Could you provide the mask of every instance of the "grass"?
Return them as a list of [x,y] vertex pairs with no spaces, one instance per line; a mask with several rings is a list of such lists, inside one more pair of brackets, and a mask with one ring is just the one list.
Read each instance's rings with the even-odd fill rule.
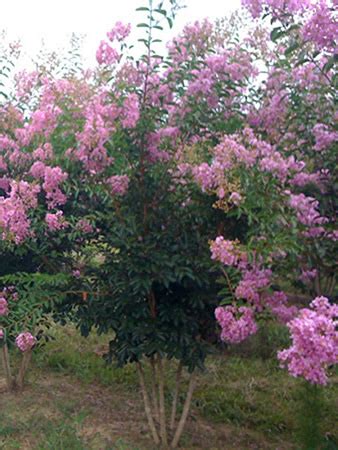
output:
[[[136,372],[132,365],[119,369],[105,365],[102,357],[109,338],[92,335],[87,339],[80,337],[71,326],[54,326],[52,330],[53,339],[35,354],[25,390],[22,394],[2,393],[0,399],[0,449],[49,450],[141,450],[153,448],[144,416]],[[244,345],[209,358],[206,373],[200,374],[191,413],[181,444],[185,449],[288,450],[338,450],[337,437],[334,433],[337,416],[337,385],[333,383],[311,399],[311,393],[305,389],[303,383],[288,376],[271,356],[278,346],[285,343],[285,336],[277,330],[273,330],[274,338],[269,340],[260,335]],[[169,387],[173,384],[173,365],[167,367]],[[311,441],[305,439],[316,427],[318,431]],[[320,411],[320,415],[307,414],[309,410]],[[315,447],[310,446],[319,436],[319,440]]]

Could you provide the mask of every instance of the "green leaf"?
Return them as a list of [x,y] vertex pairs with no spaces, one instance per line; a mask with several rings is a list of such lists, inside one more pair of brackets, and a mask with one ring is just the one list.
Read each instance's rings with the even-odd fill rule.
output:
[[154,12],[156,12],[164,16],[167,16],[167,14],[166,10],[162,9],[155,9]]
[[291,54],[295,50],[298,48],[299,48],[299,42],[295,42],[293,43],[285,50],[284,55],[287,56]]
[[326,73],[334,67],[335,63],[336,63],[335,58],[336,57],[332,56],[323,67],[324,74],[325,73]]
[[277,27],[273,29],[270,35],[271,40],[274,42],[275,42],[281,37],[284,35],[285,35],[285,31],[283,31],[281,27]]

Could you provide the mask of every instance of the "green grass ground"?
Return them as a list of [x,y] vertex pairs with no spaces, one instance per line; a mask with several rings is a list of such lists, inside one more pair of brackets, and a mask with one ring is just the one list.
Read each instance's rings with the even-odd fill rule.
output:
[[[64,327],[54,326],[52,332],[56,339],[49,342],[35,354],[24,392],[15,394],[0,392],[0,449],[64,450],[153,449],[142,407],[136,372],[131,365],[122,369],[106,366],[101,356],[105,349],[107,338],[93,335],[86,339],[80,337],[71,326]],[[334,377],[329,387],[318,391],[313,399],[300,380],[295,380],[279,368],[275,358],[271,357],[273,349],[267,333],[232,351],[222,352],[209,358],[206,372],[199,375],[192,410],[181,443],[182,448],[188,449],[265,450],[319,449],[338,450],[335,428],[338,422],[337,394],[338,390]],[[169,386],[173,384],[174,368],[171,364],[167,369]],[[321,436],[321,444],[315,445],[316,436],[312,437],[310,433]]]

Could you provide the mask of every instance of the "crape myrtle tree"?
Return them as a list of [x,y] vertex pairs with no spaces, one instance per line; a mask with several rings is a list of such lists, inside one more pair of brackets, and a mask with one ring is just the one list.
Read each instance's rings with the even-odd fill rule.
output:
[[[244,70],[238,82],[232,82],[222,65],[215,73],[214,88],[209,99],[204,97],[209,68],[199,78],[199,70],[204,68],[203,58],[213,52],[209,35],[211,28],[209,22],[186,29],[181,39],[173,43],[168,60],[155,55],[153,31],[162,27],[156,18],[161,18],[171,26],[176,7],[175,3],[170,14],[159,5],[140,8],[150,17],[140,27],[148,30],[144,44],[148,52],[139,62],[126,57],[127,47],[124,41],[130,29],[119,22],[107,37],[121,46],[119,51],[102,41],[96,56],[102,68],[79,77],[66,75],[59,79],[52,71],[22,72],[17,80],[15,97],[1,106],[1,181],[0,214],[2,267],[1,342],[9,387],[16,385],[11,375],[7,347],[15,342],[23,353],[26,368],[32,348],[36,346],[36,325],[40,325],[55,290],[59,292],[59,307],[52,305],[56,315],[76,311],[78,323],[85,335],[94,324],[101,332],[113,329],[116,337],[111,345],[111,355],[121,364],[134,361],[138,366],[148,419],[155,442],[168,443],[165,417],[163,364],[166,359],[178,359],[177,385],[171,414],[172,446],[176,446],[188,414],[194,383],[191,377],[186,404],[175,431],[176,411],[182,367],[191,373],[204,362],[209,335],[214,332],[215,276],[209,254],[208,243],[218,224],[218,215],[211,207],[213,200],[203,195],[194,183],[183,180],[178,161],[201,159],[207,145],[217,141],[217,134],[226,127],[233,130],[241,125],[240,100],[248,71]],[[151,404],[145,387],[143,364],[147,360],[155,373]],[[83,265],[87,244],[96,251],[103,262],[96,267]],[[227,224],[229,234],[235,238],[242,231],[230,219]],[[224,125],[224,115],[234,102],[234,111],[228,124]],[[223,80],[230,84],[225,91]]]
[[[98,81],[88,79],[93,75],[76,73],[71,65],[67,66],[61,58],[59,67],[45,67],[32,72],[23,71],[12,77],[13,91],[10,84],[4,82],[0,110],[0,228],[1,234],[0,249],[1,253],[0,264],[0,341],[9,389],[22,388],[32,349],[39,347],[42,328],[47,326],[46,315],[53,302],[59,301],[70,293],[82,296],[82,291],[75,290],[80,286],[75,283],[79,268],[74,258],[77,248],[82,248],[89,238],[94,236],[93,215],[99,203],[94,195],[92,186],[96,186],[83,172],[80,164],[72,163],[66,155],[66,150],[76,142],[76,132],[81,128],[85,105],[93,95]],[[18,49],[18,45],[11,45],[9,52],[4,51],[2,61],[6,80],[14,67]],[[12,374],[8,349],[15,346],[23,353],[22,365],[17,377]]]
[[[311,184],[319,199],[313,199],[299,180],[313,180],[314,157],[283,145],[284,134],[274,135],[274,127],[268,124],[278,113],[283,92],[273,103],[265,80],[259,90],[259,65],[255,64],[257,54],[273,67],[285,60],[268,49],[255,50],[259,34],[231,40],[207,21],[186,26],[182,33],[167,45],[167,56],[157,55],[158,35],[165,25],[171,26],[178,7],[172,0],[166,9],[163,1],[138,8],[146,16],[138,27],[145,32],[140,42],[147,51],[139,60],[132,57],[132,46],[127,43],[131,27],[118,22],[101,42],[96,55],[100,66],[91,72],[42,70],[18,76],[15,96],[0,105],[1,342],[9,381],[7,344],[15,343],[24,353],[36,345],[35,326],[48,310],[42,305],[37,314],[17,314],[17,311],[36,311],[35,306],[48,301],[56,318],[61,320],[70,315],[85,336],[95,327],[101,333],[113,331],[108,359],[121,365],[136,363],[147,419],[155,443],[176,447],[187,418],[194,387],[194,370],[202,368],[215,330],[215,307],[218,305],[219,280],[224,284],[220,295],[225,305],[216,309],[216,318],[225,342],[238,343],[257,330],[257,318],[276,316],[286,323],[298,313],[288,302],[280,281],[304,259],[310,241],[317,246],[319,235],[332,240],[332,221],[318,203],[323,198],[315,183]],[[289,372],[315,382],[326,382],[326,367],[334,361],[332,327],[334,311],[326,299],[320,298],[289,327],[293,337],[308,332],[303,325],[314,319],[317,341],[330,349],[324,358],[307,360],[306,338],[279,357],[287,364],[291,359],[304,362]],[[172,395],[169,425],[165,408],[165,375],[169,360],[176,360],[176,386]],[[176,417],[183,368],[188,374],[188,390],[180,418]],[[289,126],[297,126],[291,112],[299,110],[292,102],[296,95],[290,82]],[[293,50],[284,53],[292,68]],[[324,138],[330,123],[326,117]]]
[[[201,161],[208,156],[208,147],[218,142],[220,133],[239,128],[242,122],[241,103],[242,91],[251,75],[250,61],[230,50],[231,58],[228,62],[223,57],[214,57],[211,25],[207,22],[187,27],[179,38],[169,45],[169,56],[164,58],[157,55],[154,49],[157,39],[154,33],[161,30],[163,21],[171,25],[176,4],[170,12],[163,9],[163,4],[154,5],[150,2],[149,6],[140,8],[146,15],[146,21],[138,26],[146,30],[146,39],[140,40],[146,46],[146,54],[138,62],[126,56],[128,48],[124,42],[130,28],[119,23],[108,35],[108,41],[101,41],[96,57],[106,73],[109,92],[108,107],[123,96],[130,100],[130,108],[120,126],[110,132],[110,156],[115,173],[109,180],[112,201],[98,212],[100,251],[104,263],[94,270],[88,271],[94,282],[93,294],[89,294],[85,305],[81,304],[76,315],[83,333],[87,333],[94,324],[100,332],[114,331],[114,339],[110,342],[109,359],[117,361],[120,366],[131,362],[137,365],[148,423],[155,443],[176,447],[187,418],[194,387],[194,370],[203,367],[208,348],[209,337],[213,335],[215,326],[214,312],[217,295],[216,272],[211,261],[208,241],[214,236],[218,227],[226,228],[229,235],[239,237],[247,228],[246,223],[229,218],[221,223],[219,212],[211,207],[215,199],[205,195],[189,174],[191,163]],[[168,360],[177,360],[177,373],[168,430],[165,406],[165,375]],[[183,367],[189,372],[188,390],[181,416],[176,423],[176,412]],[[227,68],[234,70],[242,59],[245,63],[238,80],[231,80]],[[152,375],[150,386],[146,386],[145,368],[149,364]],[[109,41],[121,41],[122,55]],[[63,305],[66,312],[69,306],[66,301]],[[207,56],[210,68],[204,63]]]

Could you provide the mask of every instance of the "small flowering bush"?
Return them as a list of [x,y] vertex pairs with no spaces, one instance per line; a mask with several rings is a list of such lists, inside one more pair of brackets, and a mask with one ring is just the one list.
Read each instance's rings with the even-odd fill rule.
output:
[[[0,350],[2,354],[3,365],[5,370],[7,385],[9,390],[22,389],[24,384],[25,377],[29,364],[33,349],[37,347],[48,324],[47,315],[48,309],[52,303],[60,299],[63,295],[58,292],[61,286],[66,286],[66,280],[62,277],[50,277],[40,274],[36,274],[33,276],[29,274],[16,274],[0,277],[1,283],[6,282],[7,284],[0,291]],[[8,350],[13,347],[18,349],[22,355],[20,366],[15,375],[10,359],[10,354]],[[9,284],[15,282],[15,285]]]

